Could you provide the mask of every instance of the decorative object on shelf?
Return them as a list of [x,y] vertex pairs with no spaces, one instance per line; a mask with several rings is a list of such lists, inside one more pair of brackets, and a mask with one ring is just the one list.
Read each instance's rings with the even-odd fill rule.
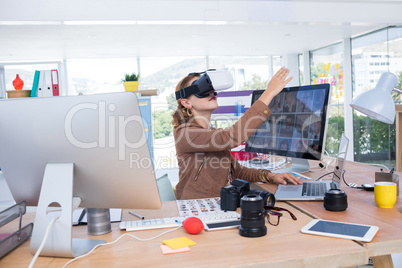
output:
[[16,78],[13,82],[13,87],[17,90],[22,90],[22,89],[24,85],[24,83],[22,79],[21,80],[18,73],[16,76]]
[[159,94],[159,90],[157,89],[147,89],[145,90],[140,90],[137,92],[141,93],[141,96],[155,96]]
[[30,97],[31,93],[31,90],[7,90],[7,97],[10,98],[23,98]]
[[139,82],[140,74],[133,73],[131,74],[125,74],[125,78],[121,81],[123,81],[124,88],[125,86],[125,91],[138,91],[139,86]]
[[15,90],[7,90],[7,97],[10,98],[19,98],[30,97],[31,91],[32,90],[23,90],[24,83],[22,79],[21,80],[18,73],[15,80],[12,83]]

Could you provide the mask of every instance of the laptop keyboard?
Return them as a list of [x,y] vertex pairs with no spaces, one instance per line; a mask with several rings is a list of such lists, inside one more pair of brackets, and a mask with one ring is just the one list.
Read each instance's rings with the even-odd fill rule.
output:
[[322,182],[323,183],[316,183],[318,182],[312,183],[304,182],[303,184],[302,195],[305,196],[324,196],[326,191],[326,183]]

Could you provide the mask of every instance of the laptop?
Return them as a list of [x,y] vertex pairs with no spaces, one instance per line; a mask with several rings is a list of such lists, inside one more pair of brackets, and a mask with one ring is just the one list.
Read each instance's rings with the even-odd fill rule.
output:
[[339,189],[342,175],[344,171],[347,150],[349,142],[348,138],[343,134],[342,134],[335,165],[333,172],[331,181],[306,181],[301,185],[284,185],[280,184],[275,194],[276,200],[323,200],[326,191],[330,189]]

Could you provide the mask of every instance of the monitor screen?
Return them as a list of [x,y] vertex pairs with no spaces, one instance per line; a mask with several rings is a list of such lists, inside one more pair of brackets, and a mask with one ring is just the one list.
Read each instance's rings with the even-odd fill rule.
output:
[[[272,114],[256,131],[246,142],[246,151],[297,158],[310,159],[319,160],[325,147],[326,130],[330,88],[330,84],[319,84],[284,88],[269,104]],[[252,96],[252,104],[259,99],[264,90],[255,90]]]
[[0,166],[14,198],[16,202],[26,199],[27,205],[37,206],[45,169],[48,163],[74,163],[74,184],[73,195],[82,199],[81,206],[89,208],[129,208],[156,209],[161,207],[157,185],[147,143],[140,111],[136,95],[131,92],[117,93],[79,96],[40,98],[27,98],[0,100],[0,125],[2,129],[0,133]]
[[[26,200],[27,205],[37,206],[30,247],[31,253],[43,256],[76,257],[105,242],[104,240],[88,239],[77,239],[72,237],[72,223],[73,205],[87,208],[88,235],[100,235],[111,231],[109,208],[158,209],[162,206],[158,190],[137,97],[133,92],[61,97],[28,98],[0,100],[0,125],[3,129],[0,133],[0,165],[15,201]],[[47,213],[47,207],[52,205],[60,208],[62,213],[51,220]]]

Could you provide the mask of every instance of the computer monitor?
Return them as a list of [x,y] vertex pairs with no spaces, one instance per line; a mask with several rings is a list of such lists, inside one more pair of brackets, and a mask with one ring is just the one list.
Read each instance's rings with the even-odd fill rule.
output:
[[[38,229],[46,226],[50,219],[38,217],[52,203],[60,205],[62,210],[62,216],[54,223],[55,237],[46,240],[63,241],[63,233],[70,233],[66,243],[71,243],[71,219],[73,196],[82,199],[80,207],[101,209],[106,208],[157,209],[161,207],[161,203],[143,124],[136,95],[131,92],[43,98],[28,98],[0,100],[0,166],[16,203],[25,199],[28,205],[38,205],[31,247],[36,237],[42,238],[43,232]],[[75,245],[70,251],[61,249],[61,253],[53,248],[59,246],[58,242],[43,249],[44,255],[51,256],[71,257],[79,255],[84,252],[75,252]]]
[[[319,84],[317,85],[309,85],[284,88],[269,104],[272,114],[266,121],[264,121],[256,131],[246,142],[245,150],[251,152],[290,157],[292,164],[290,168],[277,170],[273,172],[294,172],[301,173],[308,172],[310,168],[308,159],[320,160],[325,147],[328,113],[328,105],[330,102],[330,84]],[[255,90],[252,96],[252,104],[259,99],[264,90]]]

